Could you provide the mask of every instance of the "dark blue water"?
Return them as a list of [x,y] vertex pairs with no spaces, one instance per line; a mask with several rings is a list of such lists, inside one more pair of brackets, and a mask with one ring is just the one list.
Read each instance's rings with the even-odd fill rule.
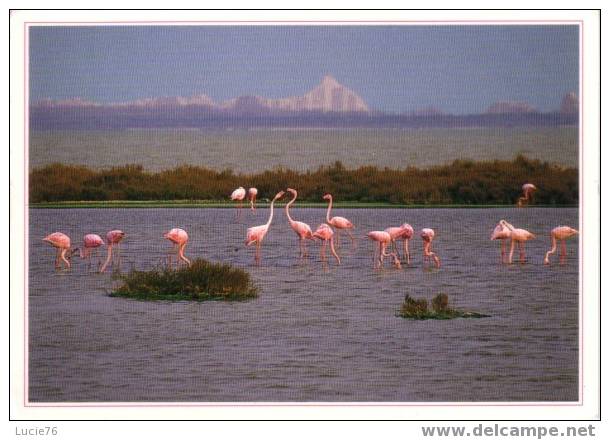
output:
[[[208,402],[233,401],[573,401],[578,399],[578,238],[568,242],[567,264],[542,265],[552,227],[565,224],[578,227],[578,209],[501,209],[385,209],[335,210],[333,214],[346,216],[357,226],[358,244],[354,250],[346,239],[340,248],[342,266],[321,264],[318,244],[310,243],[310,259],[299,262],[296,236],[288,226],[284,212],[278,210],[264,243],[262,266],[253,265],[254,249],[242,246],[247,227],[265,223],[269,211],[261,208],[254,216],[245,211],[241,223],[235,223],[232,209],[30,209],[29,310],[29,397],[32,402],[100,401],[185,401]],[[245,302],[144,302],[107,296],[118,280],[110,274],[89,273],[85,264],[76,257],[71,271],[54,272],[54,249],[39,240],[50,232],[63,231],[77,244],[85,233],[104,233],[117,227],[129,234],[122,245],[121,271],[150,268],[158,264],[171,247],[161,234],[172,227],[183,227],[191,236],[186,256],[226,262],[248,270],[261,290],[259,298]],[[441,270],[423,268],[421,240],[415,236],[411,243],[412,265],[397,271],[387,263],[384,271],[372,270],[372,243],[361,237],[367,232],[406,222],[417,230],[431,226],[437,233],[433,248],[443,261]],[[405,294],[429,299],[441,292],[448,294],[452,306],[491,314],[491,318],[417,321],[396,317]],[[526,244],[527,263],[508,266],[499,263],[499,243],[488,240],[492,229],[500,218],[539,236]],[[323,209],[293,209],[292,216],[317,228],[326,215]]]

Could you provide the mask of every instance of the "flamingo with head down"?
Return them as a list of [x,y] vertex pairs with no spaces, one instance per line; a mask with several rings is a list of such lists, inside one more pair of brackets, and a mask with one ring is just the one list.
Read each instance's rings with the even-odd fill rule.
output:
[[390,233],[383,231],[371,231],[366,234],[366,237],[378,243],[378,247],[375,248],[374,253],[373,260],[374,264],[374,268],[383,268],[383,262],[385,256],[392,256],[394,264],[397,268],[401,268],[401,264],[397,254],[397,252],[387,253],[386,251],[388,246],[391,244],[392,240]]
[[336,216],[331,218],[330,214],[332,207],[333,199],[331,194],[328,193],[323,196],[323,199],[328,201],[329,203],[326,216],[326,223],[338,230],[337,231],[336,236],[337,245],[339,246],[339,230],[345,230],[349,236],[352,241],[352,244],[355,246],[354,238],[350,231],[354,226],[349,220],[343,217]]
[[112,258],[112,254],[113,246],[117,246],[117,258],[119,266],[120,264],[120,251],[119,244],[127,234],[119,230],[112,230],[107,233],[106,237],[106,241],[108,250],[106,260],[100,270],[100,273],[103,273],[110,262]]
[[252,187],[250,188],[249,188],[247,196],[250,203],[251,210],[253,213],[256,209],[255,205],[256,199],[258,192],[257,188]]
[[509,264],[512,264],[515,243],[519,243],[520,257],[520,262],[523,263],[525,262],[525,242],[531,239],[536,239],[535,235],[526,230],[518,228],[515,228],[504,220],[501,220],[500,223],[507,228],[510,232],[511,246],[508,261]]
[[558,226],[551,231],[551,248],[545,255],[544,264],[550,264],[549,257],[552,254],[556,252],[557,245],[557,241],[561,241],[560,263],[565,263],[565,259],[567,255],[566,246],[566,240],[571,237],[578,234],[579,231],[568,226]]
[[314,238],[312,231],[309,225],[303,222],[293,220],[290,215],[289,209],[296,199],[298,194],[297,191],[291,188],[287,188],[286,192],[290,192],[293,196],[292,200],[286,204],[285,209],[288,220],[291,227],[299,238],[300,257],[302,258],[307,256],[307,248],[305,244],[305,240],[308,239],[313,240]]
[[396,244],[396,240],[402,239],[404,242],[404,252],[407,261],[407,265],[410,265],[409,241],[412,237],[414,233],[412,226],[407,223],[405,223],[398,227],[390,227],[385,229],[385,232],[389,233],[391,237],[391,240],[394,250],[400,259],[400,256]]
[[437,268],[440,268],[441,265],[439,257],[432,251],[432,242],[435,236],[434,230],[429,228],[425,228],[421,231],[420,235],[423,241],[424,264],[431,256],[434,260]]
[[230,197],[232,201],[237,201],[236,210],[237,208],[236,217],[237,218],[239,218],[241,213],[241,209],[246,195],[246,190],[242,187],[240,187],[235,190],[232,193]]
[[256,243],[255,263],[260,263],[260,250],[261,244],[264,238],[268,231],[270,225],[272,221],[273,217],[274,202],[279,199],[285,194],[283,190],[276,194],[276,195],[271,202],[270,207],[270,213],[269,218],[266,224],[254,227],[248,228],[247,231],[247,236],[245,242],[246,246],[249,246]]
[[510,239],[511,235],[510,228],[514,229],[515,228],[504,220],[501,220],[496,226],[493,231],[490,240],[501,240],[501,262],[504,263],[505,261],[505,252],[506,240]]
[[83,239],[83,247],[80,251],[80,258],[88,260],[88,267],[90,268],[93,254],[97,252],[97,248],[103,245],[104,242],[100,236],[96,234],[86,234]]
[[179,259],[185,262],[189,267],[191,264],[190,260],[184,255],[184,250],[187,244],[189,238],[187,233],[182,229],[178,228],[174,228],[169,231],[162,236],[172,242],[174,246],[168,257],[169,261],[169,265],[171,269],[172,263],[172,253],[176,253],[178,257],[176,261],[177,265]]
[[322,262],[326,262],[326,249],[327,243],[330,243],[330,249],[332,254],[337,261],[340,266],[341,263],[340,258],[336,252],[333,241],[334,232],[330,226],[323,223],[317,229],[313,234],[313,237],[317,238],[322,240],[321,252],[320,253]]
[[55,262],[55,268],[60,270],[61,266],[61,262],[63,261],[67,269],[71,267],[70,262],[68,258],[71,254],[70,249],[71,243],[70,239],[67,235],[60,232],[56,232],[49,235],[41,240],[50,244],[57,249],[56,257]]

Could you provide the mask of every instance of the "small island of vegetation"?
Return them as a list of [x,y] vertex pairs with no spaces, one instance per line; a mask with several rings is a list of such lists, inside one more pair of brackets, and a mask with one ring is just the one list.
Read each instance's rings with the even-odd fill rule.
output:
[[480,318],[489,317],[490,315],[469,311],[465,311],[449,308],[448,295],[440,293],[431,300],[432,310],[428,309],[428,302],[425,298],[417,299],[412,298],[407,294],[400,310],[399,316],[404,318],[417,320],[436,319],[471,318]]
[[209,300],[241,301],[256,298],[258,290],[252,282],[249,274],[245,271],[227,264],[214,263],[201,259],[195,259],[191,265],[177,269],[165,268],[146,271],[132,271],[122,278],[123,284],[113,291],[109,296],[131,298],[141,300],[204,301]]

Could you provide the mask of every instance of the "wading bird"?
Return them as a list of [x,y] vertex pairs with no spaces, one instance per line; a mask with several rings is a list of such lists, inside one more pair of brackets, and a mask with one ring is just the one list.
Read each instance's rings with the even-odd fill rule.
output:
[[168,256],[169,263],[170,269],[172,265],[172,254],[177,254],[176,264],[178,265],[179,261],[177,260],[179,259],[183,261],[190,267],[191,263],[189,259],[185,257],[184,250],[187,244],[189,238],[187,233],[182,229],[178,228],[174,228],[169,231],[162,236],[167,239],[173,243],[173,247]]
[[305,241],[307,239],[313,240],[313,236],[312,231],[309,225],[303,222],[293,220],[290,215],[289,210],[291,206],[295,201],[297,197],[297,191],[291,188],[287,188],[286,192],[290,192],[293,196],[292,200],[286,204],[285,209],[288,220],[291,227],[299,238],[300,257],[306,257],[308,253]]
[[125,233],[119,230],[112,230],[107,233],[106,238],[107,248],[108,248],[106,260],[100,270],[100,273],[103,273],[110,262],[112,258],[112,252],[113,246],[117,246],[117,258],[119,266],[120,264],[120,251],[119,244],[126,235]]
[[518,207],[522,207],[523,206],[523,202],[528,202],[528,205],[532,200],[533,202],[533,192],[537,190],[537,189],[534,184],[529,183],[527,183],[522,186],[523,194],[523,196],[518,199],[517,205]]
[[271,202],[270,207],[270,213],[269,218],[266,224],[260,226],[252,227],[247,229],[247,237],[245,241],[246,246],[249,246],[256,243],[256,249],[255,260],[258,264],[260,261],[260,250],[261,244],[267,232],[272,221],[273,215],[273,210],[274,202],[279,199],[285,194],[283,190],[276,194],[276,195]]
[[334,232],[330,226],[323,223],[317,229],[313,234],[314,237],[322,240],[321,252],[320,253],[322,262],[326,262],[326,248],[328,241],[330,244],[330,249],[332,254],[337,261],[340,266],[341,263],[340,258],[336,252],[333,241]]
[[549,257],[552,254],[556,252],[557,245],[557,241],[561,241],[560,263],[565,263],[565,259],[567,255],[566,246],[566,239],[578,234],[578,230],[572,228],[567,226],[558,226],[551,231],[551,243],[552,247],[545,255],[544,264],[550,264]]
[[237,208],[236,214],[236,218],[240,217],[242,205],[246,195],[246,190],[242,187],[240,187],[235,190],[232,193],[230,197],[232,201],[237,201],[236,210]]
[[61,260],[65,263],[67,269],[71,267],[70,262],[66,256],[70,256],[71,254],[70,249],[71,243],[70,239],[67,235],[60,232],[56,232],[49,235],[42,239],[43,241],[48,243],[57,249],[56,257],[55,262],[55,268],[60,270],[61,266]]
[[80,258],[88,260],[88,267],[91,267],[91,261],[93,254],[97,252],[97,248],[103,245],[103,239],[99,235],[95,234],[86,234],[83,239],[83,247],[80,251]]
[[440,268],[441,265],[439,257],[432,251],[432,242],[435,236],[434,230],[429,228],[425,228],[421,231],[420,235],[423,241],[424,264],[431,256],[434,260],[437,268]]
[[256,199],[258,192],[257,188],[251,187],[248,191],[248,199],[250,202],[251,210],[254,212],[256,209],[255,205]]
[[512,264],[513,255],[514,251],[515,243],[519,243],[520,257],[520,262],[525,263],[525,242],[531,239],[535,239],[535,235],[524,229],[515,228],[504,220],[501,220],[500,223],[504,226],[509,229],[510,233],[511,245],[508,262],[510,264]]
[[[388,253],[386,252],[387,248],[392,242],[391,236],[388,232],[384,231],[371,231],[366,234],[366,237],[378,243],[378,246],[375,247],[373,258],[374,268],[379,268],[383,267],[383,263],[384,257],[389,256],[393,257],[394,264],[397,268],[401,268],[400,260],[396,252]],[[380,251],[378,256],[377,251]]]
[[410,264],[409,241],[412,237],[414,233],[412,226],[407,223],[405,223],[398,227],[390,227],[385,229],[385,232],[389,233],[391,237],[391,241],[395,252],[400,257],[396,244],[396,240],[402,239],[404,242],[404,252],[407,264],[408,265]]
[[333,199],[331,194],[328,193],[323,196],[323,199],[328,201],[329,203],[326,216],[326,223],[338,230],[336,232],[336,239],[338,247],[339,245],[339,230],[346,230],[347,233],[352,241],[352,244],[355,246],[354,238],[350,231],[354,226],[349,220],[343,217],[336,216],[331,218],[330,214],[332,207]]
[[506,240],[510,239],[511,235],[510,228],[514,229],[514,227],[506,222],[505,220],[501,220],[496,226],[493,231],[490,240],[501,240],[501,262],[505,264],[505,252]]

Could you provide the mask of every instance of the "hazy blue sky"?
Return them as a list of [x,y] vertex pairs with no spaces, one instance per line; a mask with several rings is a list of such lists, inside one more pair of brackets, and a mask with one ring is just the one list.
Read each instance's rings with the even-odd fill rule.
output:
[[315,86],[325,74],[331,74],[341,83],[354,90],[374,109],[391,112],[402,112],[433,105],[453,114],[483,112],[491,103],[504,100],[525,101],[542,111],[557,109],[565,92],[578,91],[579,71],[578,55],[579,35],[577,26],[519,26],[174,26],[34,27],[30,29],[30,101],[79,97],[100,102],[117,102],[149,97],[206,94],[217,101],[243,95],[258,95],[274,98],[301,95]]

